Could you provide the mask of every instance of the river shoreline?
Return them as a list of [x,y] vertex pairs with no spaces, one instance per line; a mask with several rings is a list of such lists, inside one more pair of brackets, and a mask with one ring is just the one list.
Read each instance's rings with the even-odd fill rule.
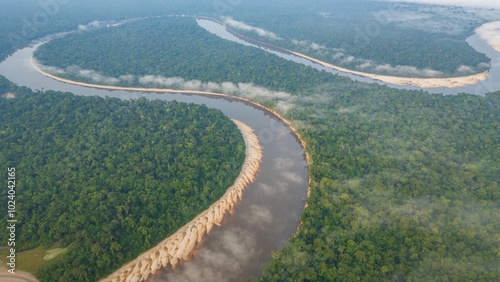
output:
[[475,31],[484,41],[488,43],[488,45],[494,49],[495,51],[500,52],[500,21],[495,21],[497,22],[489,22],[485,23],[479,27],[476,28]]
[[[265,111],[274,116],[288,127],[304,150],[306,147],[306,143],[302,139],[296,128],[291,125],[291,122],[286,119],[274,110],[263,105],[246,98],[219,93],[205,91],[187,90],[179,90],[159,88],[145,88],[129,87],[113,86],[93,84],[85,83],[62,78],[43,71],[35,62],[33,57],[31,57],[31,64],[36,71],[50,78],[61,82],[85,87],[110,90],[118,90],[131,91],[146,92],[169,93],[177,93],[189,95],[192,94],[225,98],[227,99],[240,101],[246,104]],[[309,163],[309,156],[306,151],[306,159]]]
[[0,267],[0,281],[7,282],[34,282],[38,281],[32,274],[24,271],[16,270],[14,274],[9,273],[7,267],[6,269],[3,265],[1,266]]
[[[41,71],[35,66],[38,71],[46,76],[59,81],[66,83],[78,85],[86,87],[95,88],[99,88],[111,90],[139,91],[146,92],[161,92],[176,93],[180,93],[188,95],[190,94],[212,96],[220,96],[223,98],[230,100],[238,100],[246,104],[252,105],[253,107],[265,110],[275,116],[283,122],[287,124],[291,131],[293,131],[294,135],[301,144],[304,149],[306,144],[300,138],[300,136],[290,124],[287,120],[283,119],[279,114],[274,111],[259,104],[251,101],[247,99],[233,96],[216,93],[202,92],[196,91],[172,90],[164,91],[167,89],[160,89],[138,88],[118,88],[102,86],[90,84],[80,83],[62,79],[48,74]],[[307,160],[309,161],[309,155],[306,153]],[[311,181],[309,178],[309,183]]]
[[[230,99],[235,99],[263,110],[273,115],[287,126],[296,138],[305,152],[305,158],[308,164],[310,163],[310,156],[306,150],[306,142],[302,140],[301,135],[298,133],[296,128],[292,126],[291,122],[281,116],[278,112],[263,105],[245,98],[237,96],[232,96],[225,94],[212,92],[189,90],[179,90],[155,88],[142,88],[128,87],[112,86],[84,83],[62,78],[43,71],[34,61],[34,57],[31,57],[31,64],[35,70],[48,77],[61,82],[71,84],[92,88],[112,90],[122,90],[129,91],[150,92],[173,93],[204,95],[209,96],[223,97]],[[310,189],[308,186],[308,198],[310,194]]]
[[221,25],[230,33],[239,39],[251,44],[286,54],[296,56],[325,67],[333,69],[338,71],[372,79],[396,85],[411,85],[423,88],[435,88],[446,87],[450,88],[461,87],[469,85],[473,85],[488,78],[489,71],[467,76],[460,77],[438,78],[422,78],[400,77],[367,73],[344,68],[319,60],[303,54],[256,40],[240,34],[228,28],[226,24],[216,19],[202,16],[193,16],[194,18],[212,21]]
[[209,209],[199,214],[197,217],[160,243],[155,247],[147,251],[106,278],[100,281],[145,281],[156,274],[162,267],[167,268],[174,269],[184,261],[189,261],[195,249],[201,245],[205,236],[209,234],[214,225],[220,226],[226,213],[232,210],[242,197],[242,193],[248,183],[253,182],[256,174],[259,170],[262,157],[261,147],[257,137],[251,128],[239,121],[233,120],[235,122],[242,134],[246,145],[246,157],[241,171],[233,186],[228,189],[221,199],[212,204]]
[[[154,248],[144,253],[109,276],[101,281],[128,281],[127,279],[133,279],[129,281],[145,281],[151,276],[158,272],[161,266],[166,267],[170,266],[173,270],[183,260],[189,260],[198,243],[203,242],[203,234],[209,233],[214,224],[219,225],[223,218],[226,211],[230,211],[235,205],[237,198],[233,199],[234,195],[230,195],[233,200],[233,204],[226,205],[223,213],[220,209],[215,218],[220,219],[219,223],[215,222],[212,224],[204,225],[199,220],[204,221],[208,212],[220,201],[225,201],[226,204],[231,202],[226,200],[227,194],[236,184],[236,182],[221,199],[200,215],[166,239]],[[284,118],[274,110],[245,98],[212,92],[150,88],[139,88],[99,85],[79,82],[61,78],[43,71],[37,65],[31,56],[31,64],[35,70],[48,77],[61,82],[87,87],[111,90],[120,90],[146,92],[180,93],[185,94],[193,94],[222,97],[226,98],[235,99],[263,110],[273,115],[288,127],[302,147],[305,150],[306,146],[306,142],[302,140],[301,136],[288,120]],[[249,136],[249,130],[253,133],[252,129],[240,122],[233,120],[238,126],[244,137],[247,144],[247,137],[258,144],[258,140],[257,136]],[[245,168],[246,160],[239,177],[248,174]],[[310,158],[309,154],[305,152],[305,159],[309,166]],[[182,243],[183,249],[176,248],[178,242]],[[311,191],[308,184],[307,193],[307,199],[310,195]],[[262,158],[259,144],[259,158]],[[167,247],[167,251],[160,251],[160,249]],[[237,196],[240,200],[242,189]],[[196,240],[190,238],[197,235]],[[207,227],[204,232],[202,226]],[[176,251],[172,256],[172,249]],[[246,144],[248,149],[250,146]],[[196,233],[194,229],[198,230]]]

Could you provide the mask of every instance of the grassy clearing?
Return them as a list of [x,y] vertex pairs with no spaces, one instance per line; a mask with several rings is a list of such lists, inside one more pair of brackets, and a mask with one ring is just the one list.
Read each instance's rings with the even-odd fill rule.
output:
[[54,249],[48,250],[46,256],[45,255],[44,260],[51,260],[53,259],[60,254],[66,253],[65,252],[69,249],[67,248],[63,248],[65,249],[60,248],[56,248]]
[[[58,255],[65,253],[68,248],[60,249],[62,248],[58,248],[50,249],[55,246],[51,246],[47,247],[40,247],[27,251],[16,253],[16,269],[23,271],[28,272],[32,274],[36,273],[39,269],[56,261],[62,256]],[[4,266],[7,261],[6,255],[7,257],[10,253],[9,249],[0,249],[0,260]]]

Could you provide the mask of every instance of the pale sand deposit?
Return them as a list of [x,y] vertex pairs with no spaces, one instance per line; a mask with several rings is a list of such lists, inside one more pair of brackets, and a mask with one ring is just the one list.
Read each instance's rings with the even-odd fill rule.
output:
[[[135,88],[110,86],[82,83],[61,78],[42,71],[34,62],[33,58],[31,58],[31,64],[36,70],[46,76],[58,81],[66,83],[88,87],[113,90],[140,91],[145,92],[183,93],[190,94],[196,94],[212,96],[221,96],[239,100],[249,103],[266,111],[271,113],[287,125],[299,141],[303,149],[306,150],[306,142],[302,140],[301,136],[288,120],[284,118],[277,112],[260,104],[245,98],[218,93],[210,92],[186,90],[159,89],[143,88]],[[137,259],[126,265],[116,272],[111,275],[103,281],[120,281],[119,278],[123,276],[123,271],[128,271],[130,270],[126,267],[139,260]],[[135,274],[129,278],[140,279],[147,271],[148,275],[152,274],[152,270],[147,270],[144,272],[135,272],[137,267],[143,269],[135,264],[131,272]],[[156,266],[160,268],[159,262],[163,267],[163,263],[172,265],[168,256],[168,247],[167,249],[167,259],[157,260],[153,260],[153,263],[156,262]],[[140,256],[147,262],[150,258],[145,255],[147,254],[152,255],[161,254],[160,250],[158,250],[153,252],[149,251]],[[311,160],[309,154],[305,152],[307,162],[309,166]],[[196,226],[203,229],[203,221]],[[213,225],[207,225],[207,231],[213,227]],[[308,198],[311,192],[309,186],[307,196]],[[140,278],[135,275],[139,273],[143,273]],[[190,230],[185,227],[178,231],[184,230]],[[165,240],[166,241],[178,233],[176,233]],[[178,261],[174,261],[175,265],[179,263]],[[155,248],[161,247],[161,243]],[[194,225],[190,227],[194,230]],[[311,183],[311,179],[309,179],[309,184]],[[255,140],[259,140],[254,136]],[[249,147],[247,144],[247,151]],[[145,270],[148,267],[144,267]],[[192,235],[195,236],[194,232]]]
[[211,20],[223,25],[226,30],[243,40],[257,43],[257,45],[270,47],[281,50],[283,51],[319,64],[326,67],[342,72],[369,78],[392,84],[401,85],[410,85],[427,88],[450,87],[448,88],[460,87],[468,85],[472,85],[487,79],[488,75],[488,70],[482,73],[461,77],[439,78],[422,78],[400,77],[374,74],[351,70],[334,65],[305,55],[300,53],[266,43],[242,35],[228,28],[226,24],[216,19],[207,17],[197,16],[195,18]]
[[129,281],[133,282],[144,281],[154,275],[162,268],[169,268],[174,269],[183,261],[189,261],[195,248],[201,244],[205,235],[209,234],[214,225],[220,225],[226,212],[230,211],[242,197],[242,193],[246,186],[255,179],[255,175],[259,169],[262,156],[261,148],[257,137],[251,128],[239,121],[233,120],[241,131],[245,141],[246,149],[246,156],[241,173],[237,178],[235,182],[226,192],[221,199],[216,202],[190,222],[155,247],[142,254],[136,259],[101,281]]
[[373,79],[388,83],[399,85],[412,85],[424,88],[430,88],[447,87],[451,88],[458,87],[462,87],[468,85],[473,85],[479,82],[487,79],[489,71],[469,76],[445,78],[418,78],[400,77],[381,75],[373,74],[350,70],[327,63],[293,51],[288,51],[295,55],[309,60],[339,71]]
[[[220,96],[240,100],[244,102],[249,103],[275,115],[279,119],[287,125],[300,142],[303,149],[307,148],[306,147],[306,142],[302,140],[301,136],[288,120],[283,117],[276,111],[246,98],[236,96],[232,96],[225,94],[204,91],[184,90],[163,89],[157,88],[144,88],[124,87],[101,85],[84,83],[61,78],[43,71],[42,71],[34,61],[33,56],[31,59],[31,63],[35,70],[46,76],[55,80],[70,84],[78,85],[86,87],[96,88],[100,89],[117,90],[148,92],[176,93],[205,95],[210,96]],[[310,156],[306,151],[306,160],[310,163]]]
[[0,266],[0,281],[5,282],[33,282],[38,281],[34,276],[27,272],[16,270],[14,274],[9,273],[7,269],[3,266],[4,265]]
[[499,51],[500,53],[500,21],[496,21],[498,22],[492,22],[486,23],[476,29],[475,32],[480,36],[482,40],[486,41],[495,51]]

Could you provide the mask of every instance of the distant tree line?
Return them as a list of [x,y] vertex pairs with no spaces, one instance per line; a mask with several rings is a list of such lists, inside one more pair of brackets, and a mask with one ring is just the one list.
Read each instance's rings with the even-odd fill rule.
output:
[[[166,18],[146,20],[122,25],[117,27],[104,29],[89,33],[74,34],[42,45],[35,53],[35,58],[44,65],[57,67],[70,70],[58,76],[89,83],[108,84],[113,81],[96,81],[94,76],[80,76],[77,71],[71,71],[71,66],[77,66],[82,69],[93,70],[106,77],[118,78],[127,75],[134,75],[135,79],[131,80],[123,78],[115,84],[125,86],[137,86],[142,87],[146,85],[139,82],[138,78],[148,75],[167,77],[180,77],[186,80],[221,83],[229,81],[239,83],[251,83],[272,89],[291,92],[299,92],[332,79],[334,75],[282,59],[275,55],[266,53],[259,49],[224,40],[199,27],[194,18]],[[151,82],[151,86],[158,86]]]

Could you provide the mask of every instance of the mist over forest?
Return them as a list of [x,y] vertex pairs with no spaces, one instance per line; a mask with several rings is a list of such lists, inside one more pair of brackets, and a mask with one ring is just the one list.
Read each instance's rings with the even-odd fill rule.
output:
[[[267,183],[262,170],[254,176],[255,202],[240,204],[242,223],[252,227],[250,231],[230,225],[234,215],[227,214],[219,232],[208,235],[209,244],[199,244],[191,262],[179,258],[180,268],[149,259],[155,272],[141,264],[125,277],[158,281],[227,281],[242,280],[265,281],[411,280],[494,281],[500,278],[500,86],[498,74],[500,45],[500,6],[494,1],[374,1],[370,0],[256,1],[209,0],[191,1],[4,0],[0,5],[0,153],[1,170],[16,166],[17,176],[16,270],[42,281],[92,281],[104,279],[181,228],[219,199],[238,177],[245,157],[245,146],[239,130],[229,117],[234,111],[263,110],[267,118],[277,119],[286,130],[277,130],[273,124],[255,130],[264,149],[263,164],[278,171]],[[392,84],[335,74],[275,55],[282,51],[292,52],[359,73],[420,79],[446,79],[484,75],[487,79],[471,82],[470,93],[430,94],[431,89]],[[156,88],[224,94],[229,108],[217,110],[198,103],[194,94],[186,94],[193,103],[141,99],[78,96],[96,90],[73,84],[115,87],[112,96],[127,88]],[[32,53],[35,65],[55,78],[50,85],[74,86],[75,93],[64,93],[45,86],[29,88],[5,67],[15,52],[27,47],[32,40],[59,33]],[[258,200],[278,196],[306,192],[294,222],[285,224],[294,231],[280,239],[279,247],[265,248],[264,230],[286,229],[280,223],[280,215]],[[1,213],[0,238],[2,268],[8,268],[9,247],[8,213]],[[266,146],[282,147],[278,136],[291,135],[298,148],[273,159],[266,156]],[[201,19],[216,25],[222,24],[246,44],[224,39],[199,25]],[[26,70],[25,82],[37,76],[26,58],[20,63],[7,66]],[[298,164],[285,155],[299,156],[307,164],[307,172],[294,171]],[[7,189],[0,191],[0,208],[8,210],[10,195]],[[61,251],[54,259],[33,259],[55,250]],[[295,193],[286,189],[292,184],[305,186]],[[482,49],[470,45],[471,38],[481,42]],[[490,93],[475,95],[486,88]],[[153,95],[146,91],[136,97]],[[261,48],[248,45],[257,41]]]

